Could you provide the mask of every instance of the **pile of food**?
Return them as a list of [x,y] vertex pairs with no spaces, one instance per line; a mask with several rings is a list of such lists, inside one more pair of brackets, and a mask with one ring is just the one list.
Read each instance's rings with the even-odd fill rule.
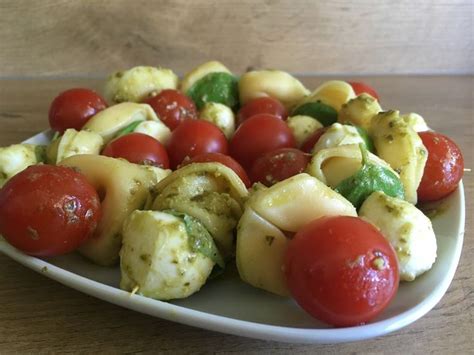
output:
[[0,233],[9,243],[31,256],[46,257],[77,251],[92,262],[105,267],[120,264],[122,289],[161,301],[187,297],[200,290],[210,278],[217,278],[234,260],[242,280],[265,291],[285,297],[292,296],[302,308],[320,320],[339,327],[366,323],[382,312],[396,294],[400,281],[413,282],[431,268],[436,259],[437,243],[430,219],[417,207],[419,203],[441,200],[455,190],[463,174],[463,159],[459,148],[448,137],[430,130],[421,115],[382,109],[377,92],[366,84],[333,80],[325,82],[312,92],[291,74],[275,70],[250,71],[238,77],[214,60],[195,68],[181,79],[168,68],[138,67],[112,74],[106,82],[104,97],[89,89],[75,88],[59,94],[50,105],[49,122],[55,134],[48,146],[17,144],[0,149]]

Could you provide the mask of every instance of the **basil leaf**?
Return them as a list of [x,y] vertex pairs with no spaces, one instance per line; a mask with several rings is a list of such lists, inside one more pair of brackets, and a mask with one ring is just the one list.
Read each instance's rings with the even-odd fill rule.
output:
[[212,73],[209,73],[192,85],[186,93],[195,103],[198,109],[201,110],[207,102],[214,102],[223,104],[233,109],[237,109],[239,103],[238,88],[238,81],[236,77],[228,73],[222,72],[216,72]]
[[128,134],[133,132],[140,123],[144,122],[144,120],[139,120],[131,123],[116,134],[115,138],[117,138]]
[[189,246],[193,252],[198,252],[209,258],[224,270],[225,263],[216,246],[212,236],[199,220],[189,215],[173,210],[163,210],[163,212],[173,215],[183,220],[188,236],[188,242]]

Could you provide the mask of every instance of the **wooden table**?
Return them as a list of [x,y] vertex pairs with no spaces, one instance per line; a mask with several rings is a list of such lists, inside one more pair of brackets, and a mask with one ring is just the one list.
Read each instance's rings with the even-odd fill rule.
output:
[[[474,351],[474,292],[474,252],[473,213],[474,173],[466,172],[464,179],[466,195],[466,230],[463,252],[454,280],[441,302],[424,317],[408,327],[383,337],[363,342],[335,345],[303,345],[261,341],[206,331],[146,316],[93,298],[63,286],[21,266],[4,256],[0,256],[0,353],[109,352],[224,353],[257,352],[286,353],[290,352],[307,353],[321,352],[330,353],[415,353],[468,353]],[[372,76],[374,77],[346,78],[367,81],[379,90],[382,107],[399,109],[403,112],[416,112],[425,117],[431,127],[452,137],[460,146],[463,151],[466,167],[473,168],[473,82],[473,77],[449,76]],[[59,91],[76,86],[101,89],[102,79],[44,79],[0,80],[0,147],[16,143],[46,128],[48,108],[51,101]],[[308,77],[302,79],[310,89],[326,78]]]

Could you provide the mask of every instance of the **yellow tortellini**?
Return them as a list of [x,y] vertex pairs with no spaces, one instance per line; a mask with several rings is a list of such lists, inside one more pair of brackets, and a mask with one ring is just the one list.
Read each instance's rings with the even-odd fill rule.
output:
[[165,89],[176,89],[178,84],[178,76],[169,69],[159,68],[148,66],[138,66],[127,70],[114,73],[109,77],[106,83],[104,93],[106,99],[111,103],[132,102],[142,102],[147,98],[158,94]]
[[359,212],[359,216],[374,224],[391,244],[396,252],[398,257],[400,278],[403,281],[412,281],[417,277],[431,268],[436,259],[437,249],[437,242],[430,219],[413,205],[405,201],[385,195],[383,192],[373,192],[363,204]]
[[15,144],[7,147],[0,147],[0,189],[7,181],[7,180],[28,167],[42,162],[45,160],[44,147],[38,145],[28,144]]
[[[323,149],[316,153],[312,158],[307,167],[307,172],[311,175],[317,178],[325,184],[333,188],[339,185],[340,182],[353,175],[361,168],[362,162],[362,154],[358,144],[350,144]],[[377,156],[367,151],[368,155],[368,162],[381,166],[388,169],[398,177],[398,174],[384,161]]]
[[380,113],[373,118],[370,130],[379,157],[386,161],[400,175],[400,179],[405,188],[405,199],[412,204],[416,204],[417,200],[417,189],[423,175],[428,153],[417,133],[400,116],[398,111],[388,111]]
[[74,129],[67,129],[62,136],[59,137],[48,146],[47,152],[48,162],[52,164],[57,164],[68,157],[81,154],[99,154],[103,146],[104,142],[102,136],[97,133],[83,130],[84,131],[77,131]]
[[276,70],[261,70],[259,71],[251,71],[246,73],[241,76],[238,85],[241,105],[245,105],[250,100],[261,97],[272,97],[280,101],[287,109],[291,109],[310,93],[309,92],[300,81],[291,75],[285,72]]
[[345,215],[356,216],[356,211],[350,202],[315,178],[305,173],[301,173],[267,188],[260,187],[251,196],[245,206],[245,210],[237,229],[237,239],[236,260],[240,276],[243,280],[256,287],[284,296],[289,294],[283,275],[283,258],[288,241],[283,231],[295,232],[311,221],[323,216]]
[[100,134],[106,143],[112,139],[118,133],[132,123],[139,121],[151,121],[156,122],[154,125],[154,138],[158,139],[161,143],[166,144],[171,136],[171,132],[169,128],[160,121],[153,109],[149,105],[129,102],[125,102],[110,107],[96,114],[84,125],[83,130],[94,132]]
[[101,198],[101,219],[93,237],[84,243],[79,249],[80,253],[97,264],[106,266],[113,265],[118,261],[122,240],[122,225],[125,219],[135,210],[143,207],[152,187],[169,174],[169,171],[158,168],[133,164],[121,159],[117,159],[99,155],[75,155],[64,160],[59,164],[79,170],[95,188]]
[[213,73],[225,73],[232,74],[228,68],[221,63],[217,61],[210,61],[200,65],[185,75],[183,79],[180,84],[180,89],[183,93],[187,93],[192,86],[201,79],[207,75]]
[[369,130],[371,123],[372,118],[382,110],[377,100],[370,95],[363,93],[344,104],[339,112],[338,117],[338,122],[345,124],[353,124],[361,127],[367,130]]
[[193,163],[175,171],[169,176],[158,184],[155,189],[156,195],[152,206],[152,210],[173,210],[187,214],[199,220],[212,235],[221,254],[225,257],[233,255],[233,230],[237,224],[243,212],[243,204],[248,194],[247,190],[244,184],[233,170],[219,163]]
[[422,116],[416,113],[409,113],[407,114],[401,115],[401,117],[411,128],[417,132],[421,132],[430,130],[427,124]]
[[312,153],[314,154],[323,149],[339,146],[353,144],[357,144],[361,143],[365,145],[365,142],[356,128],[356,127],[349,125],[343,125],[338,123],[334,123],[323,133],[316,143],[312,149]]
[[233,112],[230,108],[223,104],[214,102],[207,102],[204,106],[200,113],[199,118],[207,121],[212,123],[218,127],[225,135],[228,140],[233,136],[235,129],[235,117]]
[[343,105],[356,96],[353,89],[351,85],[344,81],[332,80],[323,83],[301,102],[301,104],[311,102],[321,101],[322,103],[332,107],[339,112],[342,106]]

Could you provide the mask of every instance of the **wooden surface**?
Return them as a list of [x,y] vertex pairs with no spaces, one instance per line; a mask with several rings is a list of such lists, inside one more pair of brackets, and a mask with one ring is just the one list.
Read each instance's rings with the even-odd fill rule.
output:
[[[0,255],[0,353],[113,353],[117,352],[210,353],[270,353],[285,354],[290,352],[307,353],[323,352],[331,354],[340,353],[412,353],[465,354],[474,352],[473,328],[474,324],[474,248],[473,215],[474,178],[472,173],[466,173],[464,180],[466,195],[466,234],[461,260],[453,282],[441,302],[424,317],[406,328],[381,338],[355,343],[336,345],[303,345],[261,341],[206,331],[150,317],[106,303],[67,288],[19,265],[5,256]],[[413,77],[373,77],[361,78],[376,87],[382,99],[382,107],[399,109],[403,112],[418,112],[427,119],[431,127],[452,137],[463,150],[466,167],[473,168],[473,77]],[[49,103],[59,91],[76,85],[100,89],[103,81],[88,79],[57,79],[53,80],[0,80],[0,146],[18,142],[47,127],[47,114]],[[304,81],[309,88],[313,88],[324,79],[308,76]]]
[[441,0],[403,1],[377,0],[351,1],[270,0],[264,1],[238,0],[199,0],[195,1],[113,0],[76,1],[52,0],[0,0],[0,76],[11,76],[108,74],[111,68],[122,69],[141,64],[169,67],[181,74],[209,58],[220,60],[237,72],[243,72],[247,67],[278,68],[301,73],[473,73],[473,18],[474,4],[472,0]]

